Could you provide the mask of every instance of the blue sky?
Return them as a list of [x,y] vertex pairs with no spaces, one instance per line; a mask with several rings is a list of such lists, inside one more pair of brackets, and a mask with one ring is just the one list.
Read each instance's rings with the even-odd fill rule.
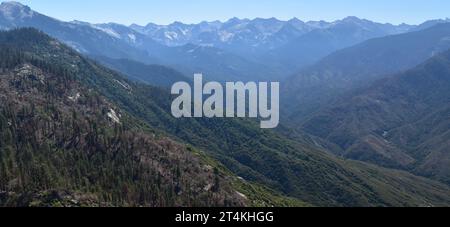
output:
[[260,17],[265,18],[276,17],[280,19],[288,19],[295,17],[304,20],[325,20],[330,21],[342,18],[346,16],[355,16],[381,22],[417,24],[430,19],[450,17],[450,1],[444,0],[125,0],[63,0],[17,0],[28,5],[37,11],[65,21],[69,21],[74,19],[96,23],[107,22],[116,22],[124,24],[129,24],[133,23],[144,24],[151,22],[162,24],[166,24],[178,21],[189,23],[196,23],[201,21],[226,20],[232,17],[247,18],[253,18]]

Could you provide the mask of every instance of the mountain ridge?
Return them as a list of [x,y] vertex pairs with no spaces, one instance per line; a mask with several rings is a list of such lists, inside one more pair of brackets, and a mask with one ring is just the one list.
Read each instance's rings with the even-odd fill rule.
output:
[[360,91],[356,94],[345,98],[315,115],[303,124],[302,128],[312,134],[336,143],[345,151],[343,156],[347,157],[386,166],[406,169],[417,174],[430,177],[449,184],[448,165],[448,153],[446,148],[450,140],[448,136],[448,120],[450,95],[447,90],[450,85],[450,49],[428,60],[415,68],[379,81],[368,88]]
[[222,165],[195,148],[155,132],[149,125],[122,109],[120,100],[105,96],[102,91],[110,89],[119,97],[133,92],[133,85],[119,74],[107,69],[84,57],[58,41],[34,29],[21,29],[0,33],[0,103],[0,132],[2,136],[0,142],[0,206],[246,206],[303,206],[308,205],[295,199],[283,197],[278,193],[261,186],[240,180]]
[[373,82],[377,80],[416,66],[432,56],[437,54],[450,48],[450,43],[447,38],[450,37],[450,23],[442,23],[424,30],[417,31],[396,35],[373,39],[369,40],[357,45],[334,52],[313,65],[304,69],[288,78],[284,83],[282,90],[287,98],[282,103],[295,103],[296,106],[291,106],[286,114],[297,124],[322,107],[333,101],[334,97],[350,93],[355,89],[363,89],[368,86]]
[[[4,45],[11,44],[54,66],[69,66],[76,71],[68,74],[117,106],[114,112],[108,110],[103,113],[113,122],[119,118],[120,122],[126,122],[128,115],[135,119],[131,121],[135,127],[169,137],[181,144],[192,144],[191,152],[199,149],[209,156],[217,160],[236,175],[246,180],[238,184],[254,182],[261,184],[279,193],[293,197],[312,205],[323,206],[402,206],[413,205],[420,206],[441,205],[450,203],[449,188],[444,185],[434,181],[409,174],[405,172],[386,169],[362,163],[339,159],[327,153],[316,145],[300,140],[292,141],[273,131],[259,129],[257,122],[236,120],[206,119],[187,119],[175,120],[170,114],[171,95],[167,91],[149,86],[130,82],[117,73],[83,57],[78,53],[66,47],[55,40],[44,35],[46,42],[29,42],[37,37],[42,37],[42,33],[37,33],[32,29],[30,34],[24,30],[2,33],[0,40]],[[257,194],[255,200],[266,204],[279,204],[280,197],[268,201],[262,198],[273,198],[269,192]],[[237,190],[248,193],[249,197],[262,190],[253,190],[254,186],[247,185]],[[69,94],[72,99],[82,101],[77,95]],[[292,204],[292,200],[282,200],[281,204]],[[39,76],[30,78],[38,78],[35,83],[39,83]],[[63,90],[65,83],[61,83]],[[424,194],[417,194],[418,190]]]

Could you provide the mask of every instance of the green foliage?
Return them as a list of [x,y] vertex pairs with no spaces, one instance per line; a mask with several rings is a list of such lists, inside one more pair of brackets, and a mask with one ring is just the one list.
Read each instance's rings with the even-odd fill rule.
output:
[[104,64],[108,67],[122,73],[127,76],[130,80],[145,83],[154,86],[166,87],[166,88],[171,86],[175,83],[181,81],[191,81],[187,77],[173,69],[164,66],[158,65],[149,65],[135,61],[127,59],[113,59],[105,57],[100,57],[96,56],[94,59]]
[[[434,57],[410,70],[394,75],[337,102],[333,105],[318,112],[303,124],[303,129],[309,133],[327,140],[336,144],[343,150],[341,154],[348,158],[364,161],[387,167],[406,170],[419,175],[442,181],[446,184],[450,184],[449,159],[448,144],[450,140],[449,134],[450,98],[450,50]],[[448,26],[443,26],[449,30]]]
[[[29,64],[33,58],[66,70],[67,76],[60,77],[51,73],[39,73],[42,69],[31,66],[32,76],[23,65],[5,71],[4,89],[11,89],[0,94],[15,95],[4,100],[5,106],[12,106],[3,117],[19,126],[3,133],[11,135],[13,143],[5,154],[20,158],[17,163],[5,158],[4,169],[15,174],[6,176],[4,183],[19,182],[16,189],[23,192],[26,185],[19,183],[25,181],[41,190],[72,187],[75,192],[82,190],[99,196],[102,200],[113,204],[178,205],[194,206],[209,205],[223,205],[228,206],[245,204],[257,206],[274,205],[304,205],[300,200],[312,205],[335,206],[371,206],[440,205],[450,203],[449,187],[407,174],[342,160],[326,153],[312,142],[301,139],[293,141],[272,130],[261,130],[254,121],[227,119],[174,119],[170,113],[171,96],[166,90],[128,81],[121,75],[81,56],[65,46],[34,30],[21,30],[6,33],[11,39],[0,38],[8,45],[23,53]],[[167,147],[166,136],[173,138],[179,142],[191,144],[222,164],[205,164],[209,162],[191,154],[198,154],[195,149],[178,148],[174,145]],[[17,47],[14,42],[25,35],[41,40]],[[107,117],[112,108],[121,115],[119,127]],[[48,147],[57,154],[44,159],[39,151]],[[37,159],[47,160],[48,168],[31,165]],[[30,173],[35,170],[41,173],[39,180],[33,180]],[[74,97],[78,92],[81,96],[75,102],[66,97]],[[243,178],[245,183],[236,182],[235,174]],[[48,198],[38,193],[30,198]],[[17,149],[17,140],[26,153]],[[53,168],[63,175],[51,174]],[[297,199],[290,199],[279,195],[287,195]],[[49,87],[48,76],[54,84]],[[17,170],[10,166],[18,166]],[[267,189],[256,185],[264,185]]]

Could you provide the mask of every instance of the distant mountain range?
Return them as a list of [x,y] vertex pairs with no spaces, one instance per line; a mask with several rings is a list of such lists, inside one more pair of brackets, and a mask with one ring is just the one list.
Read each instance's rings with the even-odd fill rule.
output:
[[433,20],[417,26],[404,24],[399,25],[383,24],[355,17],[348,17],[334,22],[314,21],[304,22],[296,18],[286,21],[281,21],[275,18],[264,19],[258,18],[254,20],[233,18],[225,22],[215,21],[189,25],[178,22],[169,25],[163,26],[150,23],[146,26],[131,25],[130,27],[137,31],[150,37],[161,44],[171,46],[181,46],[189,43],[202,46],[215,47],[229,51],[250,59],[255,59],[259,62],[263,62],[267,64],[284,68],[291,72],[314,62],[336,50],[351,46],[369,39],[424,29],[439,23],[449,22],[450,20]]
[[[131,25],[130,28],[144,34],[163,45],[172,46],[182,46],[188,44],[219,48],[257,62],[261,62],[274,68],[280,69],[279,78],[315,61],[338,49],[352,45],[371,38],[380,37],[392,34],[397,34],[409,31],[418,27],[404,24],[398,26],[377,23],[353,17],[349,17],[342,20],[333,22],[317,21],[304,22],[296,18],[286,21],[281,21],[275,18],[264,19],[258,18],[254,20],[233,18],[225,22],[205,22],[189,25],[178,22],[165,26],[150,24],[146,26]],[[98,26],[111,28],[108,24],[98,25]]]
[[259,18],[253,20],[233,18],[225,22],[215,21],[189,25],[178,22],[165,26],[150,24],[146,26],[131,25],[130,27],[139,32],[145,34],[164,45],[173,46],[181,46],[189,43],[198,45],[211,46],[227,49],[236,49],[237,52],[239,47],[245,47],[247,52],[251,48],[258,52],[262,52],[268,50],[276,48],[312,31],[319,30],[343,29],[344,26],[353,26],[361,28],[368,32],[377,32],[380,34],[392,34],[406,32],[416,26],[404,25],[396,26],[389,24],[380,24],[361,19],[354,17],[349,17],[342,20],[333,22],[317,21],[304,22],[296,18],[286,21],[281,21],[275,18],[271,18],[267,19]]
[[202,71],[208,79],[222,81],[239,79],[244,80],[281,80],[305,66],[314,62],[336,50],[373,38],[425,28],[444,21],[429,21],[420,26],[381,24],[353,17],[349,17],[335,22],[316,21],[304,22],[295,18],[288,21],[281,21],[274,18],[253,20],[233,18],[226,22],[205,22],[190,25],[177,22],[166,26],[151,24],[144,26],[133,25],[127,26],[113,23],[105,24],[93,24],[78,21],[64,22],[57,20],[34,11],[28,7],[15,2],[4,2],[0,7],[0,28],[7,29],[18,27],[35,27],[57,38],[85,55],[100,56],[116,59],[129,59],[149,64],[162,64],[171,66],[188,75]]

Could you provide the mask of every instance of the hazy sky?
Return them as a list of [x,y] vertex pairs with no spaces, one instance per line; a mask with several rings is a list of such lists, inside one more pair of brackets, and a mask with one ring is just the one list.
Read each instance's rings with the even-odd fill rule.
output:
[[34,0],[18,0],[37,11],[62,20],[69,21],[74,19],[96,23],[105,22],[116,22],[124,24],[138,23],[143,25],[152,22],[160,24],[166,24],[178,21],[189,23],[196,23],[201,21],[226,20],[232,17],[247,18],[263,17],[262,18],[276,17],[280,19],[288,19],[295,17],[304,20],[325,20],[330,21],[349,16],[355,16],[381,22],[417,24],[429,19],[444,18],[450,17],[450,1],[446,0],[125,0]]

